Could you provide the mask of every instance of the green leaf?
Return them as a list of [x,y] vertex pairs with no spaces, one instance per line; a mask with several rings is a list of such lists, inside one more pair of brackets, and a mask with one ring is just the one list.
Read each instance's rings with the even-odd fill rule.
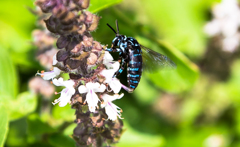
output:
[[64,130],[63,134],[66,135],[72,135],[73,134],[73,130],[76,128],[77,124],[75,123],[74,123],[70,125]]
[[59,107],[58,105],[54,105],[56,106],[53,106],[53,117],[56,119],[63,121],[68,121],[72,122],[75,118],[75,111],[73,108],[72,110],[70,105],[66,105],[65,107]]
[[27,119],[28,127],[28,133],[32,135],[39,135],[45,133],[51,133],[55,132],[55,129],[50,126],[50,125],[45,122],[42,121],[37,114],[33,114],[29,116],[28,117],[28,121]]
[[1,147],[3,146],[6,139],[6,137],[8,130],[8,124],[9,126],[8,119],[8,115],[6,107],[5,108],[4,104],[1,103],[0,106],[0,113],[1,111],[0,115],[0,119],[1,117],[0,122],[0,145]]
[[136,38],[140,41],[138,42],[144,42],[150,45],[155,47],[152,48],[157,48],[161,50],[160,54],[161,53],[163,52],[164,54],[174,61],[177,66],[177,68],[176,69],[166,70],[158,70],[158,72],[150,73],[152,74],[147,74],[152,82],[160,88],[162,88],[165,90],[174,92],[178,92],[185,91],[191,88],[199,77],[199,71],[197,66],[193,63],[177,49],[168,43],[164,41],[159,40],[152,36],[147,35],[146,34],[144,39],[140,38]]
[[156,88],[152,88],[152,86],[150,82],[149,82],[145,76],[142,76],[141,79],[141,84],[139,84],[135,91],[133,92],[135,93],[133,93],[138,100],[142,105],[148,105],[152,103],[158,96],[159,98],[159,92]]
[[27,115],[28,114],[32,112],[36,109],[37,105],[37,98],[35,94],[28,92],[24,92],[22,93],[17,96],[17,100],[11,101],[10,105],[9,103],[10,115],[10,119],[13,120],[14,120]]
[[18,89],[17,84],[18,86],[17,79],[16,70],[8,52],[0,46],[1,53],[0,56],[0,72],[1,70],[0,77],[0,95],[9,95],[11,99],[13,99],[15,98],[18,91]]
[[123,1],[121,0],[91,0],[90,2],[90,6],[88,10],[89,11],[93,13],[95,13],[107,8],[111,6],[119,3]]
[[147,17],[148,22],[146,22],[154,28],[156,33],[161,34],[163,38],[175,46],[183,52],[194,57],[198,57],[204,53],[205,49],[206,40],[206,36],[203,30],[204,25],[207,21],[206,13],[208,9],[210,9],[211,4],[216,0],[203,1],[201,0],[183,0],[179,1],[173,0],[150,0],[146,1],[140,1],[143,8],[134,10],[137,11],[142,11],[138,14],[143,14],[143,16],[137,16],[140,17]]
[[[31,32],[34,27],[34,16],[27,8],[27,6],[33,6],[33,1],[31,0],[14,0],[10,1],[6,0],[1,0],[0,3],[1,8],[0,11],[0,44],[6,48],[4,49],[11,49],[17,52],[25,51],[29,49],[30,45],[29,40],[30,42],[31,36]],[[21,56],[18,57],[21,58]]]
[[48,140],[51,145],[58,147],[75,147],[75,143],[76,144],[74,140],[68,136],[63,135],[58,133],[59,134],[54,134],[49,137]]
[[124,127],[127,128],[126,131],[124,131],[123,135],[122,135],[120,140],[118,144],[116,145],[119,147],[153,147],[163,147],[165,145],[165,141],[164,137],[156,135],[148,135],[137,131],[132,128],[125,122],[124,123]]

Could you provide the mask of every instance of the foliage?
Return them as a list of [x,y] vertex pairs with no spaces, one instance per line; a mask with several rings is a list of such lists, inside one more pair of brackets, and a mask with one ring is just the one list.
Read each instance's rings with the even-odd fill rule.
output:
[[[126,93],[123,99],[116,102],[124,110],[123,114],[125,126],[125,131],[117,146],[121,147],[134,146],[162,146],[166,147],[183,146],[202,146],[209,147],[209,140],[214,137],[220,140],[223,146],[239,146],[240,125],[240,89],[240,63],[239,56],[231,60],[229,74],[226,79],[217,79],[218,72],[212,73],[202,70],[201,66],[205,60],[209,40],[203,32],[203,26],[210,18],[209,14],[211,6],[219,0],[202,1],[198,0],[160,0],[156,1],[150,0],[146,1],[142,0],[123,1],[119,0],[91,0],[89,11],[96,13],[102,17],[98,29],[93,33],[94,39],[104,44],[110,45],[115,34],[106,26],[106,22],[113,26],[117,18],[119,22],[120,33],[134,37],[143,45],[170,57],[177,65],[176,70],[165,70],[152,73],[144,73],[138,88],[131,94]],[[38,69],[43,69],[34,57],[36,51],[31,44],[31,32],[35,27],[36,18],[28,11],[27,7],[34,8],[32,0],[15,0],[11,1],[1,0],[0,5],[0,100],[0,146],[46,146],[74,146],[75,144],[71,138],[71,134],[74,127],[74,111],[69,107],[61,108],[57,106],[51,106],[51,102],[54,98],[44,99],[28,90],[28,81],[34,76]],[[126,85],[126,70],[120,76],[122,83]],[[218,63],[211,63],[212,67]],[[118,55],[114,54],[116,60]],[[213,54],[212,58],[217,58]]]

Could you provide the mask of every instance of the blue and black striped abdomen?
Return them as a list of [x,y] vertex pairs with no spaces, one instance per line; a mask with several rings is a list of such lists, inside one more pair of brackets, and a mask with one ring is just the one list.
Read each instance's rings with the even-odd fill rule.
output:
[[129,61],[127,66],[128,66],[127,70],[128,74],[127,72],[128,83],[128,87],[134,89],[136,88],[140,80],[142,73],[142,59],[141,50],[140,46],[134,46],[134,48],[129,48]]

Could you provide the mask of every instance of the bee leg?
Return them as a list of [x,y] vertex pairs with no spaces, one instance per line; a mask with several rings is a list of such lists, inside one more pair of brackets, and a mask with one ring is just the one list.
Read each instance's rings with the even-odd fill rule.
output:
[[113,49],[112,48],[109,48],[105,49],[105,51],[113,52]]
[[122,84],[122,88],[128,92],[131,93],[135,90],[132,88],[130,88]]
[[[121,66],[117,72],[115,72],[115,74],[113,75],[113,79],[114,78],[119,75],[121,74],[124,69],[124,67],[126,63],[126,61],[122,59],[122,61]],[[121,57],[118,58],[121,59]]]
[[105,50],[105,51],[114,52],[121,52],[121,49],[117,48],[108,48],[106,49]]

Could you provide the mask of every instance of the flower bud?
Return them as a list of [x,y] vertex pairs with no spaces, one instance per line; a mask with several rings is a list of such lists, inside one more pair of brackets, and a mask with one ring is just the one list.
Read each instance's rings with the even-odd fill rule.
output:
[[56,45],[58,49],[60,49],[64,48],[68,45],[70,41],[70,37],[62,35],[58,38]]
[[56,30],[56,26],[57,22],[56,21],[56,17],[55,19],[52,15],[49,19],[45,20],[44,20],[46,24],[47,29],[51,32],[54,33],[58,32]]
[[87,30],[89,31],[93,31],[97,28],[100,17],[99,17],[95,15],[93,15],[93,18],[91,24],[89,25]]
[[70,55],[69,52],[63,49],[63,50],[58,51],[57,55],[56,56],[57,61],[60,62],[66,60],[69,56]]
[[90,65],[94,65],[96,62],[98,58],[98,56],[94,53],[90,53],[90,55],[87,59],[87,64]]
[[80,60],[76,60],[72,58],[70,59],[69,57],[66,61],[66,63],[70,69],[75,69],[77,68],[82,64],[84,63]]
[[96,41],[93,41],[93,47],[92,52],[98,52],[102,51],[102,47],[100,43]]
[[44,13],[48,13],[52,11],[53,8],[57,5],[56,1],[52,0],[38,0],[34,3],[38,6],[39,6]]
[[76,5],[80,7],[80,9],[87,9],[89,5],[90,0],[73,0],[73,1]]
[[72,41],[66,46],[66,50],[69,51],[71,51],[79,42],[75,36],[73,39],[72,37]]

